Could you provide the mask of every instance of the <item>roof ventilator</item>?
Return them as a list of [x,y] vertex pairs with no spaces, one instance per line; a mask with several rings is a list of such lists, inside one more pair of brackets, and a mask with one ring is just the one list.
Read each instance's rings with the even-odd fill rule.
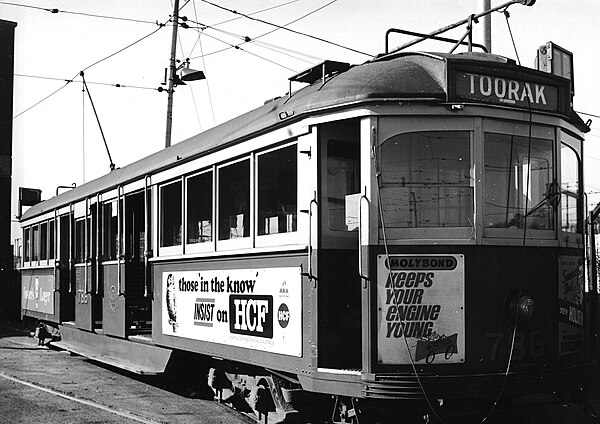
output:
[[321,87],[325,84],[327,78],[339,73],[342,73],[348,70],[352,66],[348,63],[326,60],[289,78],[289,97],[293,96],[291,88],[292,82],[298,82],[312,84],[321,79],[322,81]]

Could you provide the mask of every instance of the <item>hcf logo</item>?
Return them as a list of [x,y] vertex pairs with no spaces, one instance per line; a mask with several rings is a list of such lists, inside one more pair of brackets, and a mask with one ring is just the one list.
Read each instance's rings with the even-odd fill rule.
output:
[[249,335],[266,338],[273,338],[273,296],[246,295],[230,296],[229,312],[230,320],[230,333]]

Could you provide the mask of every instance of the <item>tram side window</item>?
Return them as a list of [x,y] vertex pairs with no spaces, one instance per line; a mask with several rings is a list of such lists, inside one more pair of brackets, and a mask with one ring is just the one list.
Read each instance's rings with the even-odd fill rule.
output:
[[45,222],[40,224],[40,260],[47,260],[48,258],[48,224],[49,223]]
[[561,148],[561,194],[562,230],[566,232],[573,232],[571,233],[581,232],[581,226],[579,220],[579,200],[580,196],[579,175],[580,162],[576,152],[568,146],[563,144]]
[[187,234],[186,236],[188,244],[208,242],[212,240],[212,224],[213,220],[212,215],[213,203],[213,172],[209,171],[187,178],[186,209]]
[[182,182],[178,181],[173,183],[167,184],[160,187],[160,220],[161,224],[160,233],[160,247],[180,246],[182,243]]
[[218,172],[218,182],[219,240],[225,240],[246,237],[250,236],[250,160],[244,160],[239,162],[220,168]]
[[52,221],[49,221],[49,242],[48,259],[55,259],[55,224],[54,220],[50,220]]
[[379,154],[381,174],[381,195],[385,227],[396,228],[463,227],[473,226],[473,184],[471,176],[470,133],[466,131],[440,132],[420,132],[401,134],[391,137],[382,143]]
[[292,232],[297,230],[297,148],[295,144],[280,149],[259,155],[257,159],[258,175],[258,235],[274,234]]
[[360,192],[360,154],[358,141],[330,139],[327,145],[327,185],[328,207],[328,225],[330,230],[337,231],[352,231],[356,226],[350,225],[346,222],[346,196]]
[[32,228],[31,242],[32,244],[32,261],[38,261],[39,259],[39,250],[40,246],[39,241],[39,226],[35,224]]
[[118,231],[118,216],[117,201],[115,200],[103,204],[102,233],[102,244],[103,260],[117,260],[119,238]]
[[79,219],[75,221],[75,263],[83,263],[85,260],[85,219]]
[[26,228],[24,229],[23,240],[24,238],[23,245],[23,262],[29,262],[30,260],[31,244],[31,232],[30,228]]
[[547,230],[555,230],[553,202],[548,201],[555,189],[553,163],[553,141],[549,139],[531,138],[505,134],[484,133],[484,220],[486,228],[523,228],[525,223],[528,229]]

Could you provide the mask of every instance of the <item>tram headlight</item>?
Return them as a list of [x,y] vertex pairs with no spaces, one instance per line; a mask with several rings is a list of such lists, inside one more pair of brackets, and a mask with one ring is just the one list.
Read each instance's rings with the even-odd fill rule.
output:
[[536,308],[536,304],[533,298],[529,294],[516,292],[508,296],[505,302],[505,312],[512,324],[525,325],[529,323],[533,318]]

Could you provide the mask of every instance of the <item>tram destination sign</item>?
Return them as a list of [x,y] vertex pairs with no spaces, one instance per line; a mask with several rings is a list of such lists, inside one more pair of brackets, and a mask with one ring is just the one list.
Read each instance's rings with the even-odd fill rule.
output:
[[558,83],[550,84],[551,80],[546,81],[502,76],[471,72],[457,71],[454,75],[454,101],[473,101],[489,103],[499,105],[566,114],[566,107],[563,103],[563,88]]

